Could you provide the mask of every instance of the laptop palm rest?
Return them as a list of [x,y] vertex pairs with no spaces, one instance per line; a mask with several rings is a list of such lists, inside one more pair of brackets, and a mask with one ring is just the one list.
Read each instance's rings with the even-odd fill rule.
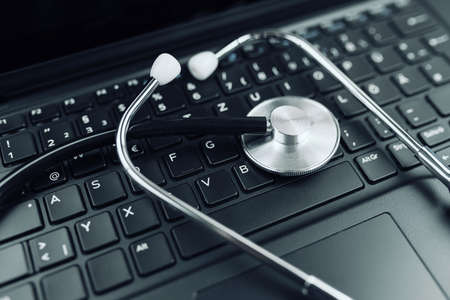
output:
[[[311,274],[315,275],[341,290],[355,299],[445,299],[445,297],[390,215],[382,214],[317,242],[288,254],[286,259]],[[262,266],[199,291],[196,300],[213,299],[217,300],[226,299],[241,300],[256,299],[261,300],[284,299],[302,299],[298,286],[266,266]]]

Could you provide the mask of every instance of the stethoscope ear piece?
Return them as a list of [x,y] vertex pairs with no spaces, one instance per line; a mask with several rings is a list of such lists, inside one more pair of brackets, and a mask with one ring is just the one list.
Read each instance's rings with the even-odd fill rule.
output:
[[164,85],[169,83],[177,77],[181,73],[181,68],[180,64],[176,58],[171,55],[167,53],[161,53],[155,60],[151,68],[150,76],[154,78],[158,81],[159,85]]
[[219,62],[218,58],[217,58],[216,54],[210,51],[205,51],[199,53],[195,55],[190,58],[187,64],[189,71],[194,78],[201,81],[205,80],[215,72],[218,66]]

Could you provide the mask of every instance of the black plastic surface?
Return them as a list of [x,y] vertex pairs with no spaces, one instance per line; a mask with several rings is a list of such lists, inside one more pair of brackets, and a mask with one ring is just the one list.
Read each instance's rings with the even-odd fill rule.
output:
[[[305,271],[318,277],[335,286],[339,286],[341,291],[355,299],[429,299],[445,299],[438,287],[389,215],[384,214],[360,224],[285,256],[288,261],[300,267]],[[299,286],[283,277],[267,267],[261,267],[255,270],[230,279],[199,292],[197,300],[213,299],[218,300],[233,299],[237,300],[252,299],[268,300],[273,299],[303,299],[300,295]]]

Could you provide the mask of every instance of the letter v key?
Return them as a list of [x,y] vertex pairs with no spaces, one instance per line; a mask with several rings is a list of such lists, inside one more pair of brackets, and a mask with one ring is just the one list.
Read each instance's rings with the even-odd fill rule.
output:
[[203,179],[201,179],[201,182],[208,187],[209,187],[210,183],[210,178],[209,176],[206,180],[206,181]]

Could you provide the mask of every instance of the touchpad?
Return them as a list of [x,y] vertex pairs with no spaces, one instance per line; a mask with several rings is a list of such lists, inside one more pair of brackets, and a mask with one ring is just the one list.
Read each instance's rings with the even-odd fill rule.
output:
[[[439,288],[390,216],[386,213],[376,217],[328,237],[315,243],[286,255],[285,259],[307,272],[320,278],[355,299],[445,299]],[[244,300],[253,299],[263,300],[282,299],[301,299],[299,292],[299,287],[275,271],[266,266],[262,266],[255,269],[207,288],[198,292],[196,300],[213,299],[218,300],[223,299]]]

